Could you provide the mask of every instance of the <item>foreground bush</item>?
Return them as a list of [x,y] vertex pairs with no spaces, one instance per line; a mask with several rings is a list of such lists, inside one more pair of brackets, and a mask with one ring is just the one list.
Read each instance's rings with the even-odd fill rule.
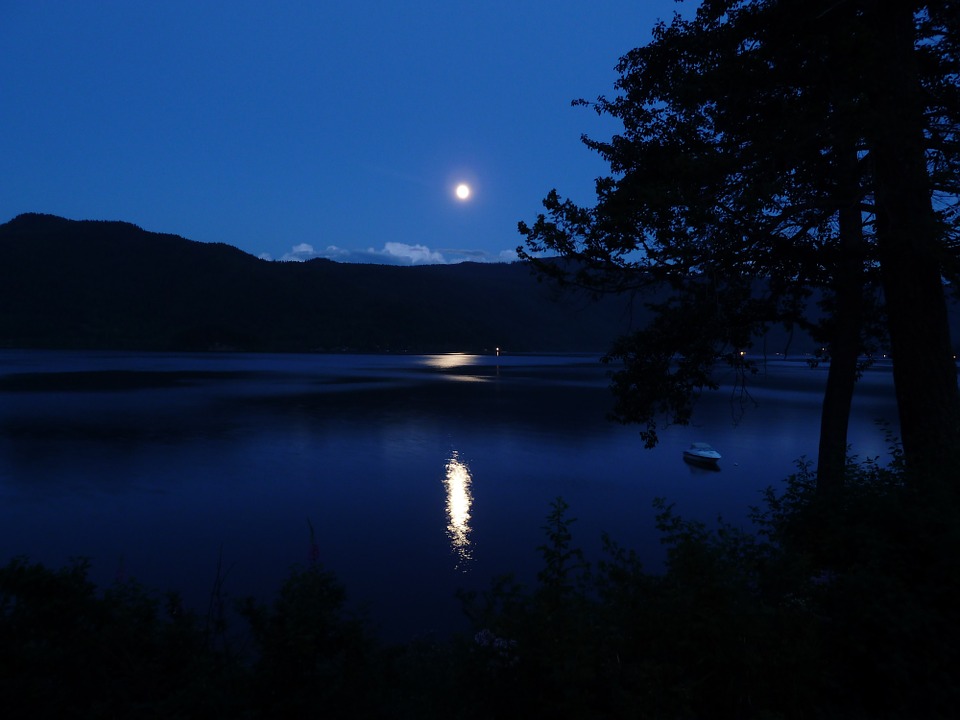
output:
[[605,557],[591,564],[574,545],[569,507],[558,498],[546,519],[542,568],[532,589],[501,577],[486,593],[463,595],[464,608],[476,627],[473,635],[387,648],[345,610],[345,590],[315,562],[292,571],[271,605],[244,601],[232,619],[245,642],[228,642],[223,616],[201,618],[183,609],[175,596],[157,596],[128,581],[99,592],[89,581],[82,561],[56,571],[17,557],[0,570],[0,711],[3,717],[132,717],[649,718],[951,717],[960,700],[954,669],[959,666],[960,527],[956,494],[947,482],[915,489],[896,463],[888,470],[867,462],[850,466],[846,487],[826,499],[815,492],[809,466],[802,465],[780,494],[770,491],[749,532],[720,522],[715,529],[681,519],[666,502],[658,502],[658,523],[667,552],[665,573],[646,574],[633,552],[605,537]]
[[117,583],[100,594],[87,578],[88,565],[80,560],[56,572],[18,557],[0,570],[0,711],[5,718],[72,717],[121,717],[166,718],[182,716],[187,709],[192,716],[227,714],[242,717],[234,686],[239,677],[221,654],[212,651],[209,639],[195,616],[183,610],[176,595],[160,598],[150,595],[134,582]]

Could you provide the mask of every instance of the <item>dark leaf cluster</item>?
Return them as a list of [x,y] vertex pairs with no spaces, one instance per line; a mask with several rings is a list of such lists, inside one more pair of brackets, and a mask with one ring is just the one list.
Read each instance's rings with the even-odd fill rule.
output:
[[621,57],[614,95],[575,101],[617,121],[622,129],[610,139],[582,138],[609,166],[611,174],[596,181],[596,204],[584,208],[550,190],[534,223],[518,223],[524,242],[517,253],[541,266],[554,254],[572,261],[562,280],[601,293],[635,292],[656,283],[673,289],[671,301],[650,306],[656,321],[615,345],[608,358],[625,363],[615,380],[618,418],[645,426],[644,440],[654,443],[658,421],[685,422],[694,395],[707,383],[713,363],[758,342],[771,324],[802,329],[820,340],[832,379],[825,394],[820,473],[825,486],[840,481],[850,402],[862,359],[888,341],[893,348],[901,398],[900,410],[906,453],[920,464],[960,438],[960,404],[944,307],[942,278],[956,283],[960,146],[957,4],[952,0],[876,2],[864,0],[714,0],[700,3],[693,15],[657,24],[650,42]]

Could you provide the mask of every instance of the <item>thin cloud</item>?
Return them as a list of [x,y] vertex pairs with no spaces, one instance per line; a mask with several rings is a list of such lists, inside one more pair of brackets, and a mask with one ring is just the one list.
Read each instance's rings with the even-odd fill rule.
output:
[[406,243],[396,242],[387,242],[381,254],[392,259],[399,261],[399,264],[445,264],[446,260],[442,254],[432,251],[424,245],[410,245]]
[[[278,260],[285,262],[303,262],[315,259],[326,259],[343,263],[379,264],[407,266],[431,264],[453,264],[463,262],[511,262],[517,260],[515,250],[502,251],[497,257],[481,250],[451,249],[433,250],[423,244],[411,244],[400,242],[387,242],[381,249],[369,248],[362,250],[352,250],[333,245],[317,250],[313,245],[304,242],[294,246]],[[268,260],[273,259],[267,254],[262,254],[260,258]]]
[[281,261],[289,261],[302,262],[318,256],[313,247],[308,243],[301,243],[292,247],[291,251],[285,254],[281,257]]

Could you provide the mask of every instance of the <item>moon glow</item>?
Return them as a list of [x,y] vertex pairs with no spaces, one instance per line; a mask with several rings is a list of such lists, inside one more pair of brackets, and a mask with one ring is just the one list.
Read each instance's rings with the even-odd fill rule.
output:
[[469,198],[471,193],[470,187],[466,183],[462,183],[456,186],[455,193],[459,200],[465,200]]

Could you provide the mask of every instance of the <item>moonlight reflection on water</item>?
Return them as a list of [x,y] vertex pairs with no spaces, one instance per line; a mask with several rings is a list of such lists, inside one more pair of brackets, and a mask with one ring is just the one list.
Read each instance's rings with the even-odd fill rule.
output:
[[446,464],[445,486],[447,494],[446,509],[448,522],[447,530],[452,552],[456,559],[455,569],[465,571],[472,557],[470,534],[471,530],[470,524],[472,499],[471,488],[472,480],[468,466],[459,459],[458,454],[455,450]]

